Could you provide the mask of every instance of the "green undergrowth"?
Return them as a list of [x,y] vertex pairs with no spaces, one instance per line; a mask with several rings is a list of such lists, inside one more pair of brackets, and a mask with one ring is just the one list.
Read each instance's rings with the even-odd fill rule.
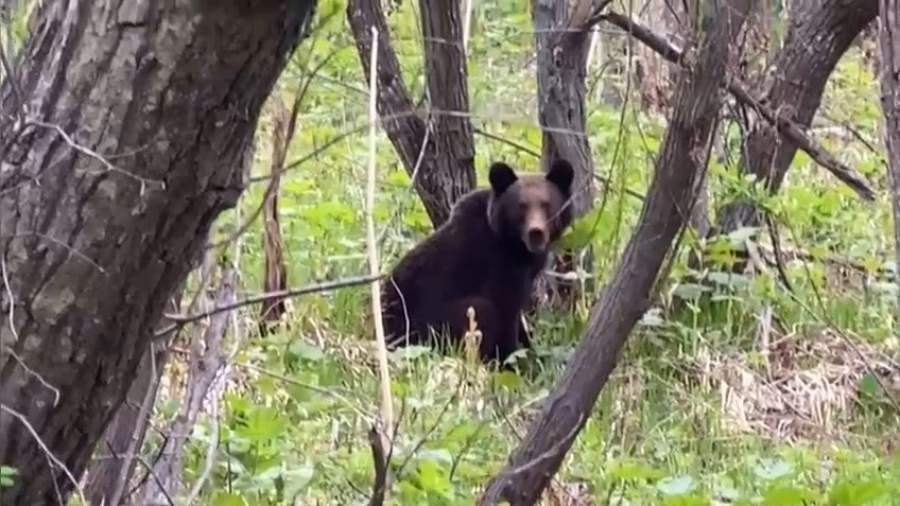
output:
[[[888,200],[866,205],[802,153],[796,157],[783,191],[772,197],[738,174],[740,128],[724,120],[708,171],[712,209],[737,198],[753,202],[770,213],[785,247],[784,276],[774,264],[755,274],[730,272],[748,243],[770,245],[768,229],[742,229],[712,242],[685,234],[648,311],[630,337],[620,361],[550,489],[569,504],[645,504],[888,505],[900,503],[899,418],[888,392],[897,397],[898,328]],[[587,131],[600,183],[594,210],[576,224],[562,242],[573,247],[593,246],[592,285],[569,315],[543,307],[529,319],[535,333],[535,352],[519,361],[517,372],[498,372],[414,346],[391,354],[391,384],[397,427],[391,462],[390,504],[429,505],[471,504],[488,480],[502,468],[562,375],[588,320],[589,308],[611,277],[638,218],[665,132],[665,117],[642,111],[634,89],[622,78],[629,67],[609,47],[589,74]],[[221,408],[216,463],[201,500],[211,505],[366,504],[375,473],[367,434],[380,409],[367,286],[306,296],[293,300],[286,327],[266,337],[256,336],[255,313],[244,314],[245,334]],[[306,94],[288,160],[302,160],[282,180],[279,205],[290,287],[367,273],[363,209],[367,150],[364,128],[329,145],[343,133],[365,126],[366,96],[357,54],[343,21],[344,2],[322,1],[318,16],[329,19],[304,47],[276,91],[289,104],[307,69],[328,58]],[[474,126],[539,153],[529,2],[476,2],[468,68]],[[884,160],[839,126],[851,123],[857,134],[881,151],[877,83],[861,52],[852,48],[840,65],[825,97],[817,138],[885,192]],[[430,224],[389,141],[379,132],[376,210],[382,264],[387,268],[430,231]],[[400,2],[390,20],[396,48],[413,97],[422,95],[420,42],[414,2]],[[260,290],[264,271],[263,228],[257,221],[240,242],[242,285],[248,293]],[[538,170],[532,153],[478,134],[476,164],[482,186],[491,160],[502,159],[521,169]],[[214,232],[218,240],[229,236],[261,203],[266,183],[251,183],[237,211],[226,212]],[[189,441],[185,483],[193,483],[202,471],[213,425],[205,416]],[[253,175],[269,173],[271,122],[267,111],[260,124]],[[704,271],[690,270],[687,256],[692,252],[702,255]],[[178,406],[173,400],[157,413],[164,421]]]

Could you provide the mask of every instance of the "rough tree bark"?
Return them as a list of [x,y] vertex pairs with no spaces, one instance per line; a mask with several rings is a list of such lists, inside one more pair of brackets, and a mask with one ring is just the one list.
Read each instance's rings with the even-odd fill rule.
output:
[[400,65],[392,45],[384,13],[379,1],[349,0],[347,14],[365,74],[368,80],[372,27],[378,29],[378,90],[377,105],[382,124],[407,171],[414,179],[415,187],[434,226],[438,227],[447,219],[456,200],[474,188],[476,184],[473,131],[469,117],[466,59],[463,43],[459,0],[420,0],[424,43],[427,91],[431,114],[427,120],[416,109],[402,76]]
[[[0,249],[5,285],[0,295],[3,324],[0,329],[0,463],[20,471],[15,485],[0,492],[2,504],[56,504],[76,487],[52,460],[57,459],[78,479],[112,415],[124,399],[166,303],[185,278],[202,248],[212,220],[223,210],[233,206],[245,183],[241,158],[252,138],[261,105],[298,41],[314,1],[263,0],[255,3],[176,0],[162,4],[146,1],[64,0],[42,3],[15,80],[7,80],[0,91]],[[59,391],[58,403],[48,384]]]
[[542,412],[504,470],[490,482],[481,500],[481,504],[495,504],[504,499],[515,505],[534,504],[559,467],[578,433],[586,422],[601,390],[615,367],[619,353],[631,330],[648,306],[650,293],[675,237],[689,218],[697,187],[702,182],[721,101],[721,91],[731,46],[745,19],[752,0],[729,0],[711,3],[710,27],[694,68],[679,73],[672,117],[637,229],[630,240],[616,273],[593,308],[585,334],[563,378],[546,401]]
[[91,504],[119,505],[133,471],[136,460],[135,455],[139,454],[142,448],[158,387],[165,365],[167,353],[163,351],[157,351],[155,345],[144,356],[140,363],[134,380],[124,402],[117,411],[108,426],[88,474],[85,490],[85,496]]
[[[891,183],[891,196],[893,211],[896,262],[895,281],[900,287],[900,3],[892,0],[880,0],[879,40],[881,63],[881,73],[882,105],[885,118],[885,140],[887,155],[889,176]],[[898,292],[898,315],[900,315],[900,292]]]
[[[804,128],[808,128],[820,104],[828,78],[842,56],[856,37],[878,15],[878,0],[820,0],[816,1],[791,2],[789,18],[790,22],[783,47],[774,58],[770,81],[764,96],[766,104],[772,109],[792,119]],[[744,142],[741,158],[741,171],[757,176],[772,193],[777,192],[797,151],[796,145],[780,136],[768,122],[760,119],[753,124]],[[744,226],[758,226],[762,221],[751,202],[733,202],[725,205],[717,214],[717,227],[721,233],[727,233]]]

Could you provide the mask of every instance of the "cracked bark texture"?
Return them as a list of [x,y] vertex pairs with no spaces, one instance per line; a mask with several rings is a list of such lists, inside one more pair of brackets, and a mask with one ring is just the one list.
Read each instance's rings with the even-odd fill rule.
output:
[[[75,487],[49,459],[12,410],[22,414],[54,455],[79,478],[110,419],[124,399],[166,303],[187,276],[218,213],[233,206],[244,187],[243,157],[253,135],[260,108],[297,43],[315,1],[260,0],[256,2],[170,1],[63,0],[45,3],[37,14],[15,80],[4,83],[0,93],[0,255],[10,286],[0,292],[0,344],[0,464],[19,469],[14,487],[0,491],[2,504],[56,504]],[[77,144],[107,157],[112,167],[70,146],[56,128],[66,131]],[[59,389],[59,402],[44,383]]]
[[[885,142],[887,155],[889,178],[891,185],[891,195],[894,225],[896,263],[895,280],[900,286],[900,3],[892,0],[880,0],[879,42],[881,61],[881,99],[885,120]],[[897,313],[900,318],[900,292],[898,292],[898,306]]]
[[476,176],[474,165],[474,139],[469,114],[466,58],[463,43],[459,0],[420,0],[419,7],[423,29],[426,81],[430,113],[417,111],[403,78],[400,64],[393,48],[381,2],[364,0],[349,0],[347,8],[347,17],[354,36],[364,74],[369,80],[372,37],[371,27],[378,29],[377,84],[377,108],[383,128],[396,150],[406,170],[414,179],[414,186],[435,229],[449,218],[451,207],[459,198],[475,188]]
[[614,276],[592,309],[586,330],[565,374],[545,401],[542,412],[532,424],[527,435],[504,468],[488,485],[479,504],[492,505],[505,500],[514,506],[534,504],[559,468],[577,436],[587,421],[601,391],[615,367],[621,350],[633,327],[649,305],[650,293],[676,236],[688,220],[698,185],[706,166],[717,120],[730,49],[754,0],[723,0],[708,4],[709,28],[694,67],[679,72],[671,119],[637,228],[629,242]]
[[[774,58],[771,75],[763,96],[766,104],[772,109],[793,120],[807,129],[820,105],[827,81],[838,62],[857,35],[878,16],[878,0],[818,0],[792,2],[789,15],[790,22],[783,47]],[[794,143],[784,139],[764,120],[760,119],[752,127],[744,141],[741,159],[741,169],[746,173],[756,175],[773,194],[779,190],[798,148]],[[760,226],[760,217],[752,203],[740,201],[726,204],[718,214],[717,224],[720,232],[728,233],[743,226]]]

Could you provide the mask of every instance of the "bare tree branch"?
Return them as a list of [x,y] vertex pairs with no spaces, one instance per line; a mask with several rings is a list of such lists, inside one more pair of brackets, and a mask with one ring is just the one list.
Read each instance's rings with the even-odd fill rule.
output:
[[[725,87],[738,101],[754,109],[786,138],[795,144],[821,166],[830,172],[838,179],[854,190],[864,200],[874,200],[876,193],[863,177],[851,168],[837,159],[815,141],[794,121],[784,115],[778,113],[753,96],[746,85],[737,76],[732,76],[726,83]],[[614,12],[610,12],[602,16],[603,19],[621,28],[653,49],[668,60],[683,66],[683,51],[661,36],[639,23],[623,15]]]
[[269,300],[292,297],[333,290],[335,289],[369,284],[382,278],[384,274],[361,276],[310,285],[299,288],[259,294],[231,303],[213,308],[209,310],[194,314],[186,315],[166,314],[166,318],[176,323],[157,332],[156,337],[166,335],[182,325],[203,319],[216,314],[249,305],[256,304]]

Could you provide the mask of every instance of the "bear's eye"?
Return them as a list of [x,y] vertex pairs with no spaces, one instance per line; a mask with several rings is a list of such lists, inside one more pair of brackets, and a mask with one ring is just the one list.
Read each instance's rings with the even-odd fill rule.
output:
[[548,214],[549,214],[550,210],[550,205],[549,201],[542,201],[540,204],[542,211]]

